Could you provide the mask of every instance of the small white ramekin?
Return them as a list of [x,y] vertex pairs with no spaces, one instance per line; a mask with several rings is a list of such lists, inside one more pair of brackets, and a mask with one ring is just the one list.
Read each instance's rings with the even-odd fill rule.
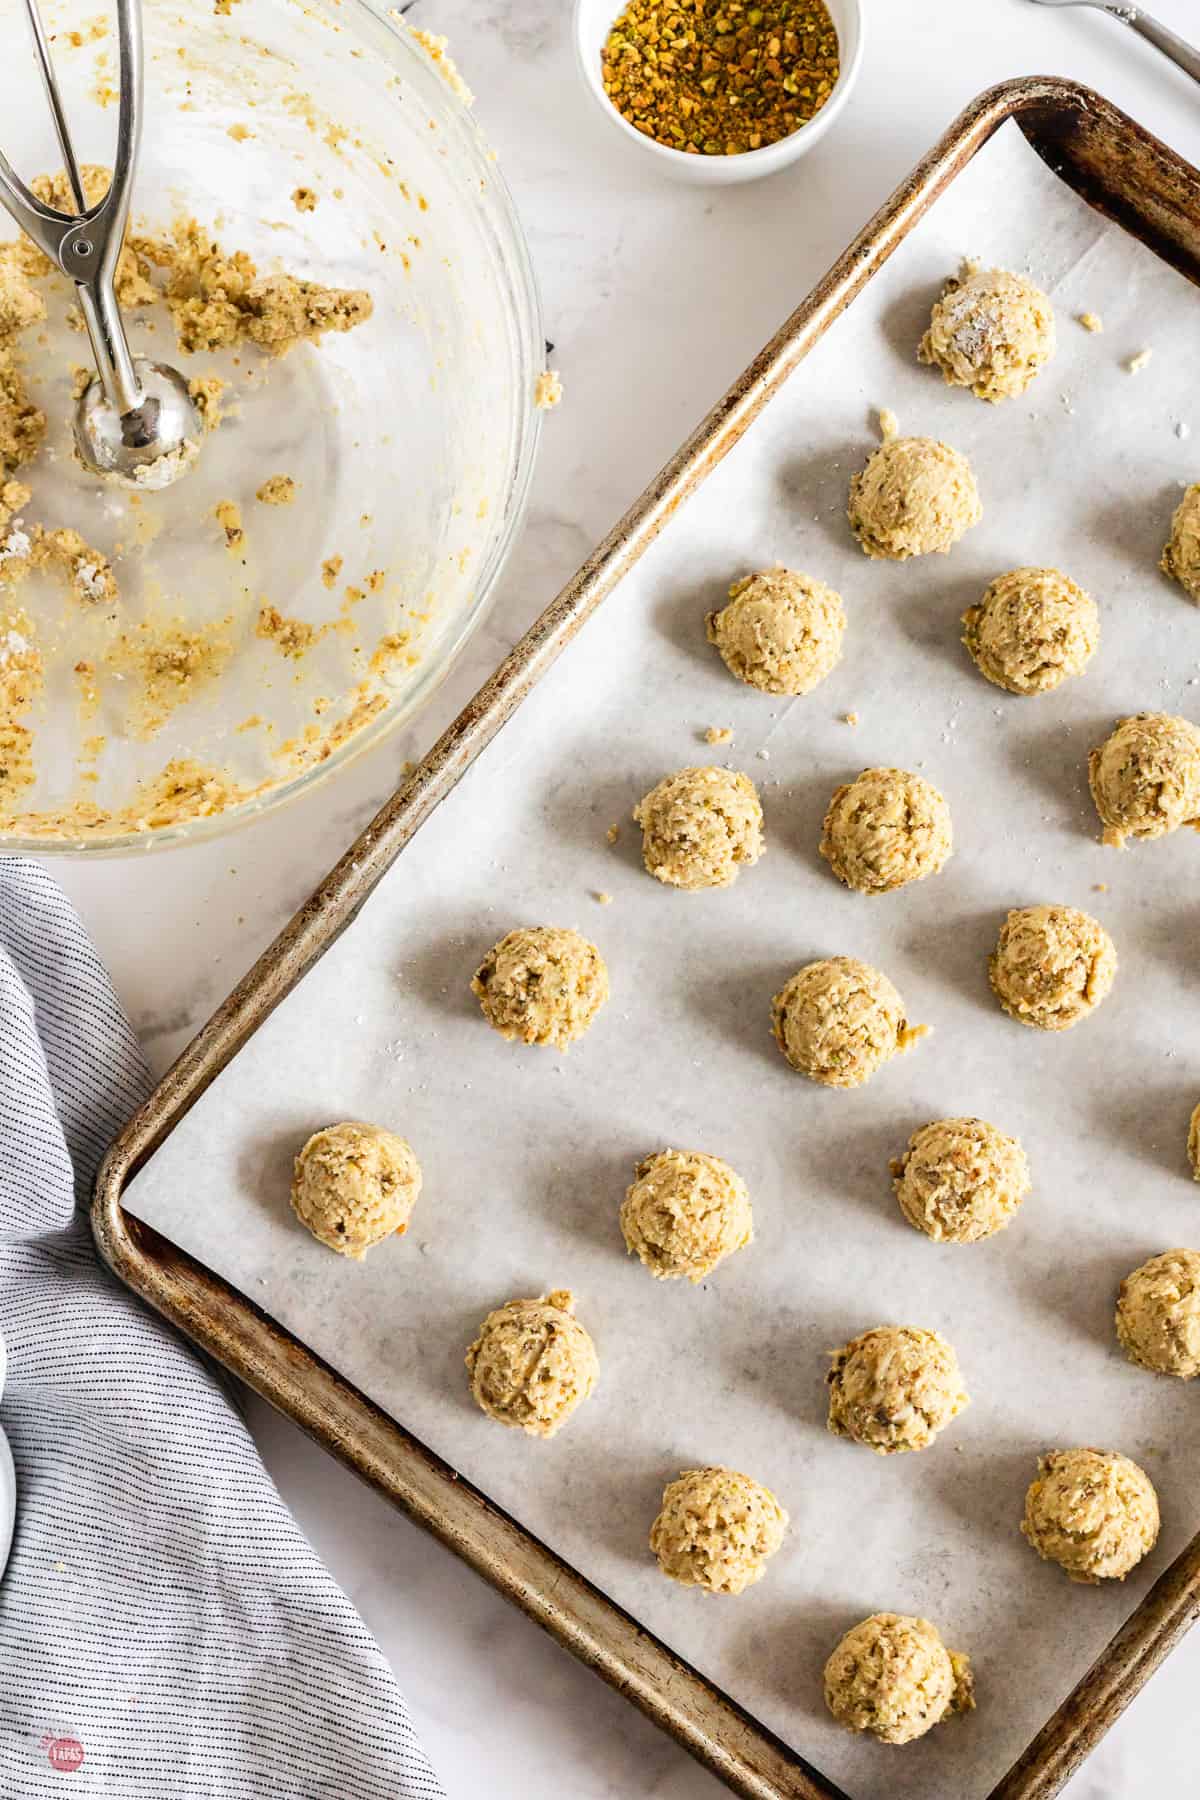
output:
[[829,98],[813,119],[786,137],[760,149],[726,155],[693,154],[663,145],[634,128],[607,98],[601,78],[601,52],[612,26],[622,9],[620,0],[575,0],[574,33],[577,58],[584,83],[611,124],[665,174],[698,184],[722,185],[769,176],[799,159],[830,131],[848,100],[859,70],[863,51],[864,25],[861,0],[825,0],[839,38],[840,75]]

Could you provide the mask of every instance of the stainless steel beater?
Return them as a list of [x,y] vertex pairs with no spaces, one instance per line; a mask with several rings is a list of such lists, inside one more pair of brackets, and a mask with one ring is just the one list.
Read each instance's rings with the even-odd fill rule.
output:
[[131,353],[113,285],[127,223],[140,139],[143,91],[143,54],[140,0],[116,0],[120,80],[117,140],[110,189],[99,202],[89,208],[71,139],[37,0],[24,0],[55,131],[77,212],[68,215],[40,202],[0,150],[0,199],[21,228],[76,286],[97,370],[77,403],[74,425],[76,447],[83,464],[95,472],[144,489],[165,488],[183,474],[198,453],[203,429],[184,377],[171,367]]

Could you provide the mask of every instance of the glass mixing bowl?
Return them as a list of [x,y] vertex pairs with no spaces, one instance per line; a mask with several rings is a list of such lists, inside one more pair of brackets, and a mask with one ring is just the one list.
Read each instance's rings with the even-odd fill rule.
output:
[[[128,314],[133,349],[175,364],[188,378],[220,377],[224,420],[206,439],[197,468],[171,490],[136,495],[98,483],[70,455],[73,367],[87,362],[86,341],[70,329],[70,285],[42,279],[49,317],[12,340],[24,383],[49,422],[42,450],[16,474],[33,495],[0,532],[0,843],[9,848],[95,850],[162,844],[214,833],[297,794],[407,718],[428,698],[479,621],[523,516],[538,436],[535,383],[544,361],[540,313],[529,257],[508,191],[447,65],[368,0],[227,0],[224,8],[144,0],[147,103],[132,230],[161,236],[179,216],[194,218],[228,251],[246,251],[262,275],[280,271],[372,296],[368,321],[274,357],[255,347],[184,355],[161,303]],[[106,164],[115,131],[116,48],[111,22],[54,0],[44,9],[80,158]],[[60,167],[31,51],[10,16],[0,71],[3,147],[24,177]],[[70,527],[113,565],[118,599],[92,601],[65,561],[10,579],[23,539],[35,527]],[[277,474],[295,483],[291,504],[264,504],[257,492]]]

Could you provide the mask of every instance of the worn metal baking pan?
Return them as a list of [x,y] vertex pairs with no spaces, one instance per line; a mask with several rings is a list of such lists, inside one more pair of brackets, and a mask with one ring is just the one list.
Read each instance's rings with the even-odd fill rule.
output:
[[[903,183],[527,633],[177,1061],[110,1149],[97,1180],[92,1219],[100,1252],[118,1275],[183,1331],[453,1550],[738,1792],[755,1800],[835,1800],[842,1791],[690,1667],[235,1289],[122,1209],[125,1185],[260,1024],[348,925],[381,877],[589,616],[755,418],[768,399],[994,131],[1011,117],[1044,160],[1083,197],[1200,285],[1200,174],[1099,96],[1065,80],[1033,77],[1006,83],[979,96]],[[1200,1534],[1156,1583],[1091,1669],[989,1796],[989,1800],[1042,1800],[1057,1792],[1200,1612]]]

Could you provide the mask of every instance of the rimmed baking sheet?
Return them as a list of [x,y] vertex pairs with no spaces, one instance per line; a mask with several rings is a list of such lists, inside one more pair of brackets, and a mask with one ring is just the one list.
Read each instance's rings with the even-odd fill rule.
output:
[[[1097,845],[1084,774],[1085,753],[1121,713],[1142,708],[1200,713],[1200,615],[1155,570],[1170,511],[1191,468],[1185,383],[1196,291],[1057,182],[1009,124],[975,157],[438,811],[342,939],[222,1073],[127,1191],[128,1208],[227,1277],[859,1799],[984,1794],[1198,1523],[1188,1489],[1189,1391],[1129,1369],[1111,1341],[1114,1283],[1147,1254],[1188,1238],[1186,1118],[1200,1091],[1194,836],[1118,855]],[[926,1612],[977,1664],[980,1710],[900,1753],[839,1734],[821,1709],[819,1668],[841,1629],[878,1607]],[[1159,1486],[1165,1520],[1160,1549],[1121,1589],[1077,1590],[1028,1551],[1015,1527],[1038,1449],[1062,1441],[1114,1444],[1141,1460]],[[553,1444],[534,1444],[489,1424],[468,1402],[461,1354],[484,1310],[511,1294],[570,1284],[602,1358],[598,1394]],[[957,1344],[974,1404],[926,1456],[878,1460],[824,1433],[824,1351],[887,1318],[938,1326]],[[880,963],[933,1036],[855,1095],[820,1092],[786,1070],[766,1031],[769,996],[800,961],[844,950]],[[1027,396],[995,410],[947,388],[912,359],[931,299],[964,255],[1032,271],[1056,302],[1060,351]],[[336,1116],[371,1116],[406,1133],[421,1154],[427,1185],[408,1237],[348,1266],[306,1239],[286,1206],[288,1162],[306,1132]],[[750,1182],[759,1238],[698,1292],[660,1286],[624,1257],[615,1212],[635,1159],[667,1142],[712,1149]],[[816,694],[789,705],[735,687],[703,641],[703,615],[733,575],[778,557],[837,585],[850,616],[845,661]],[[877,406],[894,407],[904,430],[942,436],[972,457],[987,513],[952,555],[898,566],[866,562],[844,527],[845,485],[872,445]],[[899,1221],[885,1165],[927,1117],[979,1111],[1027,1143],[1036,1191],[1003,1237],[969,1249],[929,1245]],[[791,1538],[758,1588],[728,1603],[669,1587],[644,1549],[662,1483],[684,1465],[730,1462],[772,1484],[792,1512]],[[981,682],[958,643],[958,615],[997,571],[1026,562],[1056,563],[1097,595],[1103,646],[1087,677],[1039,700],[1016,701]],[[835,785],[873,761],[921,768],[951,799],[958,854],[936,881],[876,902],[842,892],[815,854],[821,815]],[[589,1038],[565,1059],[504,1044],[484,1027],[465,985],[482,950],[514,922],[575,923],[603,948],[614,996]],[[771,850],[729,893],[678,896],[641,874],[629,808],[666,769],[726,757],[760,783]],[[988,995],[985,959],[1006,906],[1047,898],[1089,907],[1113,931],[1123,963],[1112,1000],[1076,1033],[1045,1038],[1007,1022]],[[702,742],[709,724],[733,727],[731,747]],[[1098,338],[1074,323],[1084,309],[1104,317]],[[1136,376],[1124,364],[1145,347],[1156,354]]]

